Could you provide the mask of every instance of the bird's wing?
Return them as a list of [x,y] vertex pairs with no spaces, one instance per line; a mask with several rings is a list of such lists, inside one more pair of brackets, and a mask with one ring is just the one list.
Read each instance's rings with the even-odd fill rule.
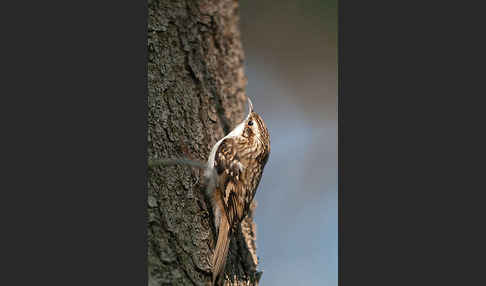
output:
[[221,191],[221,199],[224,205],[225,212],[227,216],[230,226],[234,226],[235,223],[241,221],[243,218],[246,207],[245,196],[245,184],[243,179],[242,181],[243,166],[237,151],[238,150],[237,143],[233,138],[227,138],[222,141],[217,150],[215,156],[215,166],[219,179],[219,187]]

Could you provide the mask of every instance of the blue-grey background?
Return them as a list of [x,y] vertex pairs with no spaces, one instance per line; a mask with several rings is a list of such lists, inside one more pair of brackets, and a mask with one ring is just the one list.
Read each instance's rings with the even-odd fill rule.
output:
[[257,236],[257,252],[260,259],[260,269],[264,271],[261,282],[263,286],[280,285],[337,285],[338,261],[338,228],[337,115],[337,1],[303,0],[299,1],[275,0],[265,1],[240,1],[240,25],[245,57],[245,71],[248,78],[247,93],[252,99],[256,110],[264,118],[271,136],[271,154],[256,196],[259,205],[256,210]]

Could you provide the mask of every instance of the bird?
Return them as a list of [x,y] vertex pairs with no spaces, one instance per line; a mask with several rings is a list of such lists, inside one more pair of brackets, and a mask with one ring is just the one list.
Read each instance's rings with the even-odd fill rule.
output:
[[214,144],[209,155],[205,172],[206,177],[214,176],[214,188],[209,188],[214,217],[214,223],[218,234],[215,249],[211,260],[212,272],[212,282],[214,286],[224,272],[230,242],[241,222],[248,214],[257,189],[270,154],[270,136],[267,128],[261,116],[254,111],[252,101],[248,96],[248,116],[228,134]]

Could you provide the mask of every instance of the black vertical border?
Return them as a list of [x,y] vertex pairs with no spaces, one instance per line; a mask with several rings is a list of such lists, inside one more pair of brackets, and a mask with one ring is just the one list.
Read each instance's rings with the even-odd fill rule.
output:
[[2,3],[0,11],[2,38],[1,59],[2,81],[0,85],[2,128],[2,165],[0,209],[1,236],[0,259],[4,266],[0,276],[0,285],[147,285],[146,201],[147,193],[147,1],[51,1],[47,2],[20,2]]
[[485,190],[484,176],[480,175],[484,167],[484,104],[480,101],[484,92],[484,81],[480,79],[484,72],[484,19],[481,7],[472,7],[472,3],[417,1],[398,2],[388,1],[343,1],[339,2],[339,222],[339,285],[483,285],[485,280],[481,267],[484,254],[484,201],[481,197]]

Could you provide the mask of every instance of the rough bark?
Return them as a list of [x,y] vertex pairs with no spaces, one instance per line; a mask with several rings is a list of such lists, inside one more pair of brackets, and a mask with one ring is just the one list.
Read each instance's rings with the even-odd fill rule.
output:
[[[244,118],[246,98],[244,92],[246,81],[243,70],[243,54],[238,25],[238,3],[232,0],[210,1],[188,1],[148,0],[148,13],[148,157],[152,159],[183,157],[195,160],[206,161],[212,146]],[[214,249],[216,233],[213,227],[211,208],[204,194],[202,171],[185,166],[158,167],[148,168],[148,265],[149,285],[208,285],[211,280],[210,259]],[[252,218],[248,217],[231,245],[225,272],[227,276],[226,285],[256,285],[255,278],[261,274],[256,272],[257,259],[255,249],[255,227]]]

